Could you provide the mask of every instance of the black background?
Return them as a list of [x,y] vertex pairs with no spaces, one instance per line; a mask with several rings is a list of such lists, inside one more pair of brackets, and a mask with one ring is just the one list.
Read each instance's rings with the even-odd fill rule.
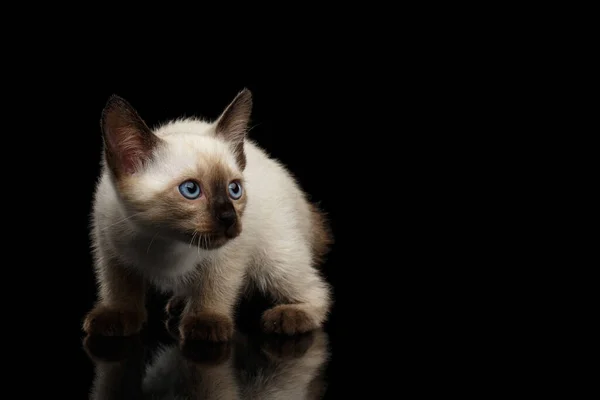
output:
[[[419,59],[412,60],[408,69],[393,63],[394,53],[380,52],[377,63],[358,62],[355,52],[311,50],[261,59],[259,55],[238,55],[233,62],[216,64],[196,57],[154,60],[148,57],[167,49],[142,54],[127,44],[118,55],[104,49],[96,54],[84,53],[57,54],[46,61],[47,68],[38,68],[13,82],[22,89],[12,100],[10,120],[16,121],[13,138],[23,142],[12,148],[19,161],[8,166],[17,172],[6,176],[13,188],[21,188],[19,196],[5,196],[6,201],[22,210],[17,237],[28,239],[14,244],[14,256],[27,261],[19,271],[30,285],[34,305],[24,312],[18,307],[7,307],[21,323],[21,336],[32,359],[42,356],[51,366],[35,376],[45,382],[42,390],[83,398],[88,392],[94,367],[82,349],[82,319],[93,304],[96,292],[90,251],[89,218],[101,155],[100,114],[110,94],[118,94],[130,102],[150,126],[187,114],[214,119],[244,86],[252,91],[254,104],[249,136],[288,167],[314,201],[318,201],[331,220],[335,243],[322,270],[334,289],[334,307],[327,325],[332,354],[327,373],[330,396],[362,388],[381,396],[400,379],[407,386],[428,377],[423,371],[431,369],[429,352],[445,337],[443,321],[424,309],[433,303],[432,289],[440,279],[438,259],[448,256],[444,249],[430,245],[432,236],[442,236],[439,222],[431,217],[444,213],[443,204],[448,194],[438,183],[446,168],[438,168],[431,156],[452,139],[435,131],[448,120],[434,110],[447,94],[432,85],[434,77]],[[363,47],[362,59],[376,52],[376,48]],[[23,244],[36,241],[32,249]]]
[[[233,76],[151,76],[146,80],[134,73],[116,80],[94,80],[92,76],[79,80],[80,86],[71,86],[74,101],[67,112],[71,116],[61,141],[61,160],[69,177],[62,183],[72,188],[72,180],[77,179],[76,194],[70,196],[67,219],[62,220],[67,233],[69,267],[61,291],[69,293],[61,312],[65,322],[62,329],[71,339],[66,345],[77,354],[72,368],[78,370],[77,389],[82,394],[87,393],[92,377],[92,364],[81,349],[81,320],[94,303],[96,290],[89,247],[88,225],[94,187],[99,173],[101,142],[99,123],[100,113],[108,97],[115,92],[131,103],[150,126],[176,117],[193,115],[214,119],[244,86],[252,91],[254,104],[249,136],[288,167],[300,184],[328,215],[335,238],[335,244],[323,268],[326,279],[333,285],[335,302],[331,316],[326,326],[333,356],[327,368],[328,396],[334,396],[354,375],[367,383],[374,371],[366,370],[362,360],[382,351],[379,338],[383,331],[390,330],[397,321],[380,322],[381,309],[389,309],[387,297],[398,293],[385,293],[383,289],[389,282],[382,283],[377,287],[369,287],[379,268],[387,269],[380,276],[394,275],[394,260],[381,261],[374,246],[386,236],[393,239],[394,228],[381,223],[385,215],[373,214],[372,204],[378,202],[379,192],[394,197],[396,188],[376,187],[372,162],[384,165],[372,152],[375,132],[369,129],[370,121],[377,118],[377,114],[370,114],[361,95],[342,79],[303,79],[291,73],[265,79],[240,79]],[[149,325],[159,331],[162,327],[160,309],[156,306]],[[356,338],[368,342],[368,347],[355,348],[353,342]]]
[[149,125],[188,114],[214,119],[244,86],[253,92],[254,105],[249,136],[286,165],[309,194],[328,213],[336,241],[322,270],[333,287],[335,304],[326,328],[331,342],[332,358],[327,367],[328,393],[331,397],[352,390],[369,390],[377,399],[399,384],[412,387],[436,389],[427,383],[433,372],[449,370],[451,358],[440,358],[439,352],[457,349],[449,343],[458,310],[449,304],[458,294],[448,282],[458,277],[458,270],[448,265],[465,261],[455,255],[465,243],[454,247],[448,244],[460,238],[448,220],[460,216],[450,206],[457,196],[459,175],[452,175],[452,166],[461,162],[450,149],[462,141],[443,127],[461,128],[449,107],[455,100],[440,82],[448,77],[430,74],[429,64],[417,58],[401,68],[383,53],[375,65],[355,62],[355,54],[314,53],[309,57],[299,54],[267,61],[244,57],[221,68],[189,60],[156,64],[134,52],[121,54],[67,55],[48,62],[54,66],[15,80],[22,90],[12,100],[13,138],[22,143],[7,149],[8,169],[16,173],[6,174],[6,183],[19,194],[5,196],[8,210],[24,210],[14,228],[18,241],[8,250],[21,261],[17,270],[30,288],[24,300],[7,291],[10,301],[7,311],[15,316],[28,358],[47,360],[42,372],[35,372],[35,379],[44,380],[41,390],[82,398],[88,393],[94,367],[82,349],[82,320],[93,304],[96,290],[92,270],[89,234],[89,217],[94,189],[98,176],[101,150],[100,113],[111,93],[127,98]]
[[[329,395],[367,390],[373,398],[388,398],[390,393],[425,392],[472,388],[475,375],[489,379],[495,373],[481,366],[497,359],[487,354],[506,338],[487,339],[503,325],[485,300],[497,280],[520,281],[520,272],[505,271],[506,264],[520,268],[519,257],[504,263],[503,255],[514,247],[521,221],[506,230],[502,228],[507,202],[519,204],[522,194],[512,183],[518,150],[542,118],[524,127],[513,115],[527,114],[535,100],[530,84],[539,71],[510,52],[522,42],[503,44],[506,20],[494,25],[492,13],[474,16],[462,9],[447,10],[428,6],[425,11],[368,9],[363,5],[325,10],[298,7],[284,15],[266,16],[275,27],[247,17],[251,26],[234,33],[236,22],[227,12],[217,15],[218,28],[200,30],[197,11],[178,9],[175,15],[155,20],[125,15],[125,10],[106,7],[112,18],[71,18],[71,8],[61,18],[28,3],[26,35],[5,35],[3,86],[3,223],[6,236],[3,286],[6,357],[15,349],[14,361],[5,362],[22,391],[85,399],[92,376],[92,365],[81,348],[81,322],[95,299],[88,228],[90,207],[100,159],[100,113],[109,95],[117,93],[130,101],[149,124],[187,114],[215,117],[240,89],[247,86],[255,96],[251,136],[289,167],[302,186],[330,215],[336,242],[323,270],[334,287],[335,305],[328,325],[333,355],[328,371]],[[514,293],[503,287],[499,302],[508,301]],[[525,42],[524,54],[530,53],[531,42]],[[484,316],[495,322],[482,325]]]

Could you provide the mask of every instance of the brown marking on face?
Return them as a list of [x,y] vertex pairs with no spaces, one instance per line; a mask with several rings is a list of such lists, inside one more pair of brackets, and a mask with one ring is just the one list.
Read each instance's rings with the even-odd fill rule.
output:
[[271,333],[293,335],[308,332],[318,327],[306,312],[292,304],[282,304],[274,307],[264,312],[261,319],[263,331],[266,333]]
[[[210,191],[212,195],[209,201],[214,220],[224,232],[224,236],[228,238],[235,238],[242,232],[242,223],[241,219],[247,203],[247,198],[242,177],[232,172],[226,165],[216,162],[209,171]],[[229,192],[229,185],[234,181],[241,189],[241,195],[239,199],[233,198]]]
[[[240,234],[242,230],[242,218],[247,202],[247,198],[244,188],[243,177],[220,160],[203,160],[211,167],[207,168],[199,168],[191,173],[175,180],[164,190],[148,200],[140,200],[136,195],[142,188],[134,175],[118,182],[119,190],[126,202],[132,206],[134,213],[141,212],[140,216],[136,217],[149,224],[171,233],[176,237],[191,244],[206,249],[212,249],[219,248]],[[192,180],[198,183],[201,189],[201,197],[191,200],[184,197],[179,190],[179,185],[188,180]],[[238,200],[231,199],[228,193],[228,184],[233,181],[239,182],[242,188],[242,195]]]
[[252,109],[252,93],[247,89],[243,89],[227,107],[218,119],[216,125],[216,135],[222,138],[230,144],[232,150],[236,157],[237,162],[241,170],[244,170],[246,163],[246,158],[244,150],[244,142]]
[[311,203],[310,205],[312,228],[312,234],[311,245],[313,256],[313,262],[315,266],[322,264],[326,255],[329,251],[334,240],[330,227],[325,215],[316,205]]
[[206,340],[216,342],[225,342],[232,338],[234,329],[232,319],[226,316],[210,312],[200,312],[198,313],[185,315],[181,320],[180,327],[180,332],[182,341],[191,340]]

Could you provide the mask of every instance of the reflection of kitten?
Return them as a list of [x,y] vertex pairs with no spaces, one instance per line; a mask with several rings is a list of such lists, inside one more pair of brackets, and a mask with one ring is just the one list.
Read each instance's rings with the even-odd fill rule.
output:
[[142,384],[143,392],[146,398],[160,400],[165,399],[204,399],[208,400],[215,399],[244,399],[240,395],[239,388],[234,371],[230,348],[219,344],[211,344],[215,346],[219,346],[220,350],[229,350],[224,355],[224,359],[217,363],[210,362],[206,363],[194,361],[184,357],[179,346],[173,345],[162,348],[155,354],[154,359],[148,367]]
[[327,387],[325,379],[325,368],[330,356],[327,334],[320,328],[303,335],[291,336],[281,336],[267,335],[261,338],[236,334],[231,342],[219,343],[202,342],[207,346],[200,346],[203,350],[194,347],[189,352],[177,345],[166,346],[156,351],[147,365],[149,354],[139,340],[129,340],[137,336],[123,338],[88,336],[84,341],[84,347],[96,367],[89,398],[98,400],[137,399],[258,399],[262,400],[277,399],[323,399]]
[[184,356],[179,346],[171,346],[159,351],[147,370],[143,385],[143,393],[150,398],[156,399],[187,398],[218,399],[288,399],[293,400],[318,399],[323,397],[325,392],[324,368],[329,357],[327,334],[321,330],[315,330],[304,337],[298,336],[276,342],[272,338],[260,344],[255,342],[256,338],[245,337],[241,335],[235,340],[232,352],[228,352],[226,358],[219,363],[194,362]]
[[315,329],[325,322],[331,303],[329,287],[316,268],[332,241],[324,216],[307,198],[287,170],[246,137],[252,102],[250,91],[242,90],[216,121],[210,123],[194,119],[174,121],[151,131],[128,102],[116,96],[110,98],[103,112],[101,121],[104,143],[103,172],[95,194],[92,227],[96,273],[99,286],[99,300],[83,322],[85,332],[107,335],[128,335],[139,331],[147,318],[144,303],[146,284],[150,283],[174,294],[169,306],[183,308],[180,330],[181,338],[227,341],[233,334],[233,309],[239,295],[256,289],[272,298],[276,305],[262,314],[262,327],[267,332],[294,334]]
[[326,363],[329,359],[328,340],[327,334],[321,330],[316,330],[307,334],[290,338],[282,337],[278,339],[274,337],[265,341],[258,346],[252,339],[242,337],[241,344],[236,345],[235,357],[236,361],[235,368],[237,375],[242,399],[288,399],[292,400],[309,399],[320,399],[325,395],[326,383],[324,377]]
[[[89,400],[143,400],[142,383],[144,376],[145,353],[143,345],[138,336],[134,336],[126,338],[111,338],[98,336],[94,337],[87,336],[84,341],[84,347],[95,366],[95,372],[89,396]],[[123,341],[115,341],[115,339],[127,339]]]

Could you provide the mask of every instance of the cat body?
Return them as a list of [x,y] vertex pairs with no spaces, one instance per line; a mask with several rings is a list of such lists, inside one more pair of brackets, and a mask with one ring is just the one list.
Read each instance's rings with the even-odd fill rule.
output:
[[305,194],[285,167],[246,137],[251,105],[251,93],[244,89],[215,122],[209,122],[191,118],[172,121],[151,131],[128,102],[116,96],[110,98],[102,115],[102,131],[105,145],[102,172],[95,194],[91,228],[99,293],[99,300],[84,322],[85,332],[109,335],[126,335],[138,332],[147,318],[144,303],[148,283],[173,295],[168,311],[178,308],[181,313],[180,337],[221,341],[228,340],[232,336],[234,307],[242,294],[257,290],[271,298],[277,305],[261,315],[264,331],[293,334],[315,329],[325,322],[331,303],[330,288],[317,269],[332,240],[325,218],[315,205],[308,201]]

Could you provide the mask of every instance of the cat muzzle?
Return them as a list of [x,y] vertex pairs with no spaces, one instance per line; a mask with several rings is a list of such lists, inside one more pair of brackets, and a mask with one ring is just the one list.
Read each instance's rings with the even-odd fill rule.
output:
[[220,226],[222,227],[224,235],[228,238],[232,238],[236,237],[239,233],[238,220],[236,212],[233,210],[227,210],[217,214],[217,219]]

